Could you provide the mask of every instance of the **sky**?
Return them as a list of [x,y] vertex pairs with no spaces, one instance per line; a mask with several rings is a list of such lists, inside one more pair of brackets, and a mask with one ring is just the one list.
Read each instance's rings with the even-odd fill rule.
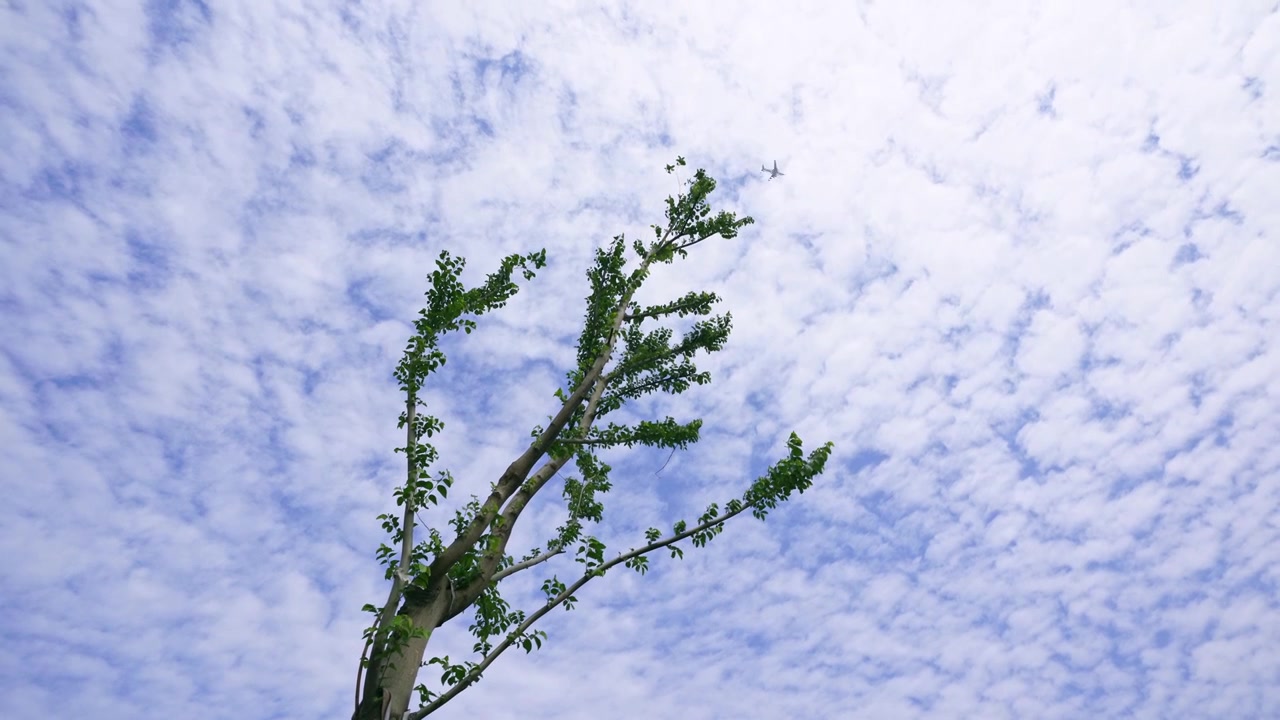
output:
[[[367,603],[385,599],[376,515],[394,507],[401,398],[392,375],[440,250],[467,257],[466,282],[479,283],[503,255],[547,249],[549,266],[472,334],[446,343],[450,359],[425,396],[447,427],[436,445],[458,484],[434,524],[471,493],[482,495],[555,408],[554,392],[572,364],[592,251],[619,233],[642,238],[695,167],[721,181],[712,202],[757,222],[655,273],[643,297],[656,302],[699,289],[719,293],[736,326],[726,349],[702,362],[713,384],[635,404],[627,418],[704,418],[703,440],[688,452],[612,451],[615,484],[599,534],[614,553],[743,492],[798,432],[809,448],[836,443],[826,474],[762,523],[746,516],[679,562],[658,554],[645,577],[620,568],[584,588],[576,610],[548,615],[544,649],[506,655],[440,715],[497,718],[1268,718],[1280,711],[1280,3],[1260,2],[477,3],[231,0],[7,0],[0,16],[0,717],[42,717],[53,708],[99,718],[348,718]],[[515,607],[536,608],[544,577],[576,578],[571,558],[559,558],[504,583]],[[544,541],[565,511],[554,487],[516,528],[516,554]],[[466,617],[432,638],[434,653],[467,657]],[[679,178],[662,171],[678,154],[690,162]],[[784,176],[771,181],[757,169],[776,160]]]

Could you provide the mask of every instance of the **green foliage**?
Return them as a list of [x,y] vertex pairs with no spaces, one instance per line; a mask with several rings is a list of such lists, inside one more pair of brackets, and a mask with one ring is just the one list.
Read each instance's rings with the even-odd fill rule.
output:
[[576,561],[585,565],[588,572],[594,571],[604,564],[604,553],[606,549],[605,545],[595,537],[587,536],[582,541],[577,551]]
[[450,663],[449,656],[432,657],[425,665],[439,665],[442,669],[440,684],[449,687],[456,685],[463,681],[466,676],[477,668],[478,664],[472,661],[465,661],[461,663]]
[[695,532],[692,536],[692,542],[697,547],[703,547],[714,537],[722,531],[724,526],[723,523],[711,524],[719,514],[719,509],[718,504],[712,503],[704,514],[699,519],[699,526],[710,525],[705,529]]
[[[525,279],[532,279],[537,269],[544,267],[546,260],[545,249],[525,256],[513,255],[504,258],[498,271],[489,275],[482,286],[467,291],[459,279],[467,261],[442,250],[437,263],[437,269],[430,274],[431,288],[427,293],[428,303],[415,323],[415,334],[407,344],[404,357],[394,373],[402,391],[416,396],[426,376],[444,364],[447,359],[437,344],[443,334],[461,329],[468,334],[476,327],[475,321],[465,315],[477,316],[501,307],[518,291],[518,287],[511,279],[514,269],[520,268]],[[423,426],[435,433],[444,426],[434,419]]]
[[829,442],[811,453],[807,460],[803,455],[801,439],[793,431],[787,442],[788,456],[770,468],[767,474],[756,481],[743,497],[743,503],[751,507],[753,516],[762,520],[781,502],[789,498],[793,492],[802,493],[812,485],[813,478],[822,472],[833,448],[833,444]]
[[625,446],[629,448],[638,444],[653,447],[686,449],[690,444],[698,441],[702,423],[701,419],[682,424],[670,417],[660,421],[640,421],[634,428],[610,423],[603,429],[593,427],[582,437],[570,435],[560,442],[570,445],[575,444],[603,447]]
[[559,581],[556,576],[551,576],[553,577],[543,581],[542,590],[547,597],[549,603],[561,593],[565,591],[566,587],[563,582]]
[[[648,256],[659,262],[670,263],[677,257],[687,258],[687,248],[709,237],[718,235],[728,240],[736,237],[739,229],[754,222],[749,216],[739,219],[732,213],[723,211],[713,216],[706,198],[716,189],[716,181],[708,176],[704,169],[699,169],[688,183],[688,192],[677,198],[667,197],[666,202],[667,227],[652,226],[657,240],[650,246]],[[685,166],[682,158],[678,158],[676,165]],[[674,172],[675,166],[668,166],[668,173]],[[670,238],[672,242],[663,242],[663,238]]]
[[[513,626],[525,621],[524,611],[511,611],[509,603],[501,597],[496,584],[490,584],[480,595],[475,604],[475,619],[469,630],[477,640],[472,651],[485,656],[493,649],[490,639],[507,631]],[[538,640],[539,647],[542,642]]]
[[625,318],[630,323],[636,323],[649,318],[656,318],[674,315],[681,318],[691,315],[709,315],[713,305],[720,300],[719,296],[710,292],[701,292],[691,291],[680,299],[666,303],[642,308],[637,304],[633,303]]
[[590,285],[590,293],[587,298],[587,308],[582,332],[577,343],[577,377],[585,377],[600,355],[607,343],[614,313],[621,298],[628,291],[628,278],[621,272],[626,264],[624,236],[620,235],[614,238],[612,243],[596,250],[596,262],[587,273]]
[[[425,628],[415,626],[407,616],[401,615],[395,615],[387,625],[378,628],[378,632],[385,634],[386,642],[396,645],[401,645],[413,638],[426,638],[430,637],[430,631]],[[366,638],[371,630],[366,629]]]
[[643,575],[648,572],[648,557],[644,555],[637,555],[637,556],[630,558],[625,561],[625,566],[630,569],[632,569]]

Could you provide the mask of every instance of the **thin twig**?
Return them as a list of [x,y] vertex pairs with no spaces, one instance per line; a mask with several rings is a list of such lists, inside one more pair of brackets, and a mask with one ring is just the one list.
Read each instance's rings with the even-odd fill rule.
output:
[[675,449],[673,447],[671,453],[667,459],[659,470],[655,472],[655,476],[661,473],[665,468],[674,455]]

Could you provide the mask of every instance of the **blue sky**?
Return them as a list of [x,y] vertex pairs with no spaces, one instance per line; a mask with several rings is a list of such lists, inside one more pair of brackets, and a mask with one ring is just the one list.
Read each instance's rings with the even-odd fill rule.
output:
[[[742,491],[797,430],[810,446],[832,439],[837,451],[820,483],[761,523],[746,518],[680,563],[656,556],[645,578],[620,570],[587,587],[575,612],[549,615],[544,650],[504,658],[449,709],[491,718],[1263,718],[1280,708],[1280,203],[1280,5],[1267,2],[915,3],[486,4],[160,0],[77,3],[48,0],[0,5],[0,490],[0,716],[35,717],[56,706],[104,718],[342,717],[349,710],[365,604],[386,594],[373,554],[398,472],[394,368],[440,249],[465,255],[473,282],[506,254],[548,248],[549,268],[452,352],[427,401],[448,424],[439,449],[464,492],[483,493],[553,408],[552,394],[571,360],[591,250],[617,233],[643,236],[678,183],[660,169],[678,153],[721,180],[720,202],[758,223],[653,277],[649,299],[713,289],[736,318],[730,346],[708,362],[714,385],[636,405],[636,413],[706,419],[702,444],[664,464],[666,453],[619,452],[602,536],[615,550]],[[519,527],[517,542],[538,545],[564,510],[549,498]],[[537,572],[512,578],[509,599],[537,603]],[[432,641],[435,651],[466,654],[466,634],[446,629]],[[757,168],[776,159],[787,176],[768,183]]]

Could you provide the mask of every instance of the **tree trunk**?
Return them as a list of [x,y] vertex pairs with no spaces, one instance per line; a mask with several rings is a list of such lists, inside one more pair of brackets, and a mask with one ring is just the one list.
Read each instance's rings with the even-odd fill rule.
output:
[[[381,668],[383,658],[377,653],[371,656],[359,706],[352,720],[399,720],[408,709],[428,642],[429,638],[412,638],[397,656],[390,661],[395,667]],[[401,610],[401,614],[407,614],[416,626],[434,630],[440,624],[448,610],[449,598],[447,593],[440,592],[424,606],[407,606]],[[379,688],[382,689],[382,701],[379,700]]]

